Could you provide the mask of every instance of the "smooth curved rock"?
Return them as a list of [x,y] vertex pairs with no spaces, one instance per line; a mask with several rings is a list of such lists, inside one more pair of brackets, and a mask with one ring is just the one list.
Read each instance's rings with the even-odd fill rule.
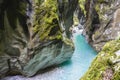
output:
[[47,67],[52,65],[56,65],[61,63],[65,61],[70,59],[72,55],[73,51],[73,48],[68,45],[64,44],[64,43],[60,41],[55,44],[47,45],[48,46],[44,48],[39,51],[38,52],[34,57],[34,58],[30,60],[28,64],[24,67],[23,71],[25,72],[25,75],[31,76],[35,74],[35,73],[41,69],[43,69]]
[[[49,0],[37,2],[38,1],[24,0],[20,1],[20,0],[5,0],[2,2],[0,2],[0,9],[3,11],[0,11],[0,22],[3,22],[0,28],[0,77],[1,77],[12,74],[14,75],[17,74],[21,74],[27,76],[31,76],[35,75],[38,71],[45,68],[49,66],[57,65],[71,58],[74,50],[74,46],[72,40],[69,39],[71,38],[67,36],[63,36],[63,34],[65,34],[65,35],[69,33],[69,27],[70,29],[72,23],[70,25],[68,21],[72,22],[72,19],[72,18],[65,17],[63,21],[67,21],[67,22],[64,26],[64,32],[66,33],[61,32],[61,22],[58,21],[57,6],[56,7],[57,2],[55,0],[53,1]],[[74,7],[71,13],[72,15],[73,13],[75,8]],[[66,2],[66,3],[70,5],[70,3]],[[49,14],[51,16],[46,16]],[[43,14],[40,13],[43,12]],[[48,5],[47,7],[45,6]],[[67,10],[70,11],[72,10]],[[71,14],[70,17],[72,16]]]

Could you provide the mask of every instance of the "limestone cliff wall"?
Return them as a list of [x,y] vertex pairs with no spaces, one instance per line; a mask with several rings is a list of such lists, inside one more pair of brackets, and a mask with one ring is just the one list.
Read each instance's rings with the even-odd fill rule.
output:
[[84,28],[85,30],[83,34],[87,36],[86,37],[89,43],[98,51],[100,51],[106,42],[107,42],[111,40],[113,40],[119,37],[119,31],[120,33],[119,26],[120,28],[119,23],[119,11],[120,5],[119,7],[120,1],[118,0],[109,0],[111,1],[105,0],[86,0],[85,6],[86,14],[86,22]]
[[35,0],[1,0],[0,3],[0,77],[2,77],[11,74],[20,74],[28,76],[32,76],[36,74],[38,71],[47,67],[59,64],[65,61],[70,59],[73,53],[74,47],[72,40],[70,40],[70,34],[69,28],[71,27],[72,23],[72,16],[75,9],[76,8],[77,0],[72,0],[68,1],[62,0]]

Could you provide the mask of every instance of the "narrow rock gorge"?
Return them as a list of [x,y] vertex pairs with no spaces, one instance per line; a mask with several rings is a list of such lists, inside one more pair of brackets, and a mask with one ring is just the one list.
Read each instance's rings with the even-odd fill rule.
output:
[[[62,63],[71,59],[75,50],[74,41],[74,34],[83,35],[87,43],[91,45],[94,50],[98,53],[96,57],[91,64],[87,72],[83,76],[78,79],[83,80],[120,80],[120,0],[0,0],[0,78],[5,77],[11,75],[20,75],[29,77],[34,76],[44,69],[48,69],[50,67],[57,66]],[[80,44],[84,47],[85,44]],[[85,55],[89,58],[91,56]],[[88,49],[86,46],[86,52]],[[81,50],[80,52],[82,52],[82,48]],[[85,60],[87,59],[82,59]],[[66,79],[67,80],[70,78]]]

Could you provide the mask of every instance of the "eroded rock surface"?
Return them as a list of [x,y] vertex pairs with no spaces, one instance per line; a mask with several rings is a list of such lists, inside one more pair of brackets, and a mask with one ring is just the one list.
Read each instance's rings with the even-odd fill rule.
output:
[[95,0],[89,0],[91,1],[86,0],[86,6],[85,4],[86,12],[86,19],[85,28],[84,26],[85,30],[84,35],[86,35],[86,37],[89,43],[98,51],[100,51],[106,42],[111,41],[109,40],[113,40],[119,37],[120,33],[120,28],[119,21],[120,23],[120,18],[119,14],[120,10],[119,11],[120,5],[119,7],[120,1],[118,0],[110,0],[112,1],[104,0],[99,0],[93,1]]
[[[0,15],[0,77],[11,74],[20,74],[28,76],[32,76],[36,74],[40,69],[43,69],[49,66],[56,65],[70,59],[73,53],[74,47],[72,40],[70,40],[70,34],[69,28],[71,27],[72,23],[72,16],[74,11],[76,7],[76,4],[75,6],[77,0],[74,3],[74,0],[70,0],[71,2],[66,1],[62,0],[62,5],[61,3],[56,1],[57,0],[44,0],[46,1],[40,0],[21,0],[4,0],[0,1],[0,10],[1,8]],[[59,15],[58,16],[57,11],[59,11]],[[69,10],[63,10],[63,8]],[[58,7],[57,5],[58,2]]]

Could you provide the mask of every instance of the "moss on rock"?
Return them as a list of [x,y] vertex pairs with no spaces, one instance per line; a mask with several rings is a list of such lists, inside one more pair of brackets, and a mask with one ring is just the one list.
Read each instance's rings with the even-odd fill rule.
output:
[[[111,41],[105,44],[105,45],[102,50],[94,60],[92,63],[91,67],[89,69],[85,74],[80,80],[105,80],[104,78],[107,73],[104,72],[108,69],[110,69],[114,72],[110,74],[112,75],[112,76],[111,80],[119,80],[120,78],[119,74],[120,76],[120,70],[119,65],[120,67],[120,62],[116,63],[115,62],[114,64],[115,60],[119,60],[120,58],[120,56],[118,56],[114,53],[119,50],[120,50],[120,40],[115,40]],[[115,69],[118,68],[118,70]],[[108,77],[107,75],[106,77]]]
[[35,12],[35,18],[34,31],[39,33],[40,39],[41,40],[47,40],[60,39],[62,38],[62,34],[60,30],[60,28],[58,22],[57,7],[57,1],[55,0],[45,0],[47,1],[43,1],[42,3],[38,1],[34,2],[36,3]]
[[84,13],[85,14],[86,14],[85,5],[85,1],[87,0],[79,0],[79,5],[81,9]]
[[[70,59],[73,53],[72,41],[68,38],[65,37],[65,40],[63,40],[63,34],[58,21],[59,20],[58,17],[59,16],[57,12],[58,7],[57,6],[57,0],[25,0],[19,1],[21,0],[4,0],[3,3],[0,3],[1,8],[0,6],[1,11],[0,14],[0,19],[2,26],[0,29],[0,39],[0,78],[6,76],[6,74],[17,74],[16,72],[26,76],[32,76],[36,74],[39,70],[46,68],[49,66],[57,65],[65,61]],[[65,28],[65,32],[67,33],[66,30]]]

